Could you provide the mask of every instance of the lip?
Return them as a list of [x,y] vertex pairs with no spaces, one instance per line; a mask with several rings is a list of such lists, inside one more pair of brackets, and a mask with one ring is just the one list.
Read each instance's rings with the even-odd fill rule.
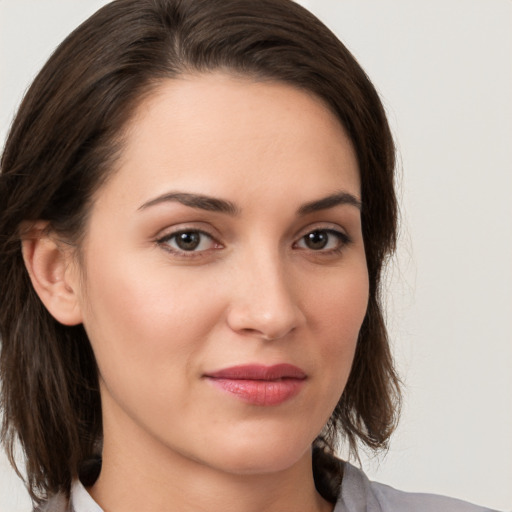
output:
[[306,373],[296,366],[289,364],[280,364],[269,366],[253,364],[226,368],[203,375],[210,383],[219,389],[249,404],[260,406],[269,406],[278,405],[291,399],[299,393],[307,377]]

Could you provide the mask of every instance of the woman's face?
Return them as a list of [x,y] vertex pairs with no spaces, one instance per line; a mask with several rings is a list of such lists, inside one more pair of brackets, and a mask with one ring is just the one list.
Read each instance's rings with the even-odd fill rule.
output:
[[116,445],[148,457],[185,461],[242,474],[277,471],[291,466],[301,459],[330,416],[347,382],[368,297],[368,280],[359,209],[360,183],[354,149],[337,120],[318,99],[284,84],[253,81],[214,73],[166,81],[142,104],[130,124],[123,153],[114,173],[98,193],[92,208],[82,254],[84,267],[76,282],[82,318],[99,366],[106,446]]

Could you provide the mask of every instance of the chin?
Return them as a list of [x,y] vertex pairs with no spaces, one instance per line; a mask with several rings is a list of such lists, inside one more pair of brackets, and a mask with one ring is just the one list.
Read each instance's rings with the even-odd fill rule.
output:
[[255,437],[250,438],[231,440],[227,447],[219,447],[217,455],[210,450],[210,454],[219,462],[208,465],[214,465],[227,473],[245,475],[268,474],[288,470],[301,461],[306,457],[310,458],[311,443],[297,440],[293,441],[293,436],[285,436],[281,439],[270,439],[262,433],[255,442]]

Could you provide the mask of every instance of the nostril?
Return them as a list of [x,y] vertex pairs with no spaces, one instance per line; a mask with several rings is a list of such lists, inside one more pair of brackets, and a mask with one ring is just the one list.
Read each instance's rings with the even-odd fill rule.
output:
[[283,338],[295,329],[293,328],[284,333],[276,333],[274,334],[262,332],[255,329],[243,329],[247,334],[251,336],[258,337],[266,341],[276,341]]
[[284,338],[295,331],[300,322],[299,315],[291,316],[284,315],[280,317],[266,318],[259,318],[255,316],[247,316],[243,318],[232,311],[228,321],[230,328],[244,336],[252,337],[261,339],[265,341],[275,341]]

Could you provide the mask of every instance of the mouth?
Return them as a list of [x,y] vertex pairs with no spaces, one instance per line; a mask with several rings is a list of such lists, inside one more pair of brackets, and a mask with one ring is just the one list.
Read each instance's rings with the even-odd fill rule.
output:
[[307,378],[306,373],[298,367],[288,364],[280,364],[272,366],[251,365],[236,366],[219,370],[211,373],[205,374],[204,378],[217,388],[248,404],[260,406],[267,406],[278,405],[291,399],[299,393]]

